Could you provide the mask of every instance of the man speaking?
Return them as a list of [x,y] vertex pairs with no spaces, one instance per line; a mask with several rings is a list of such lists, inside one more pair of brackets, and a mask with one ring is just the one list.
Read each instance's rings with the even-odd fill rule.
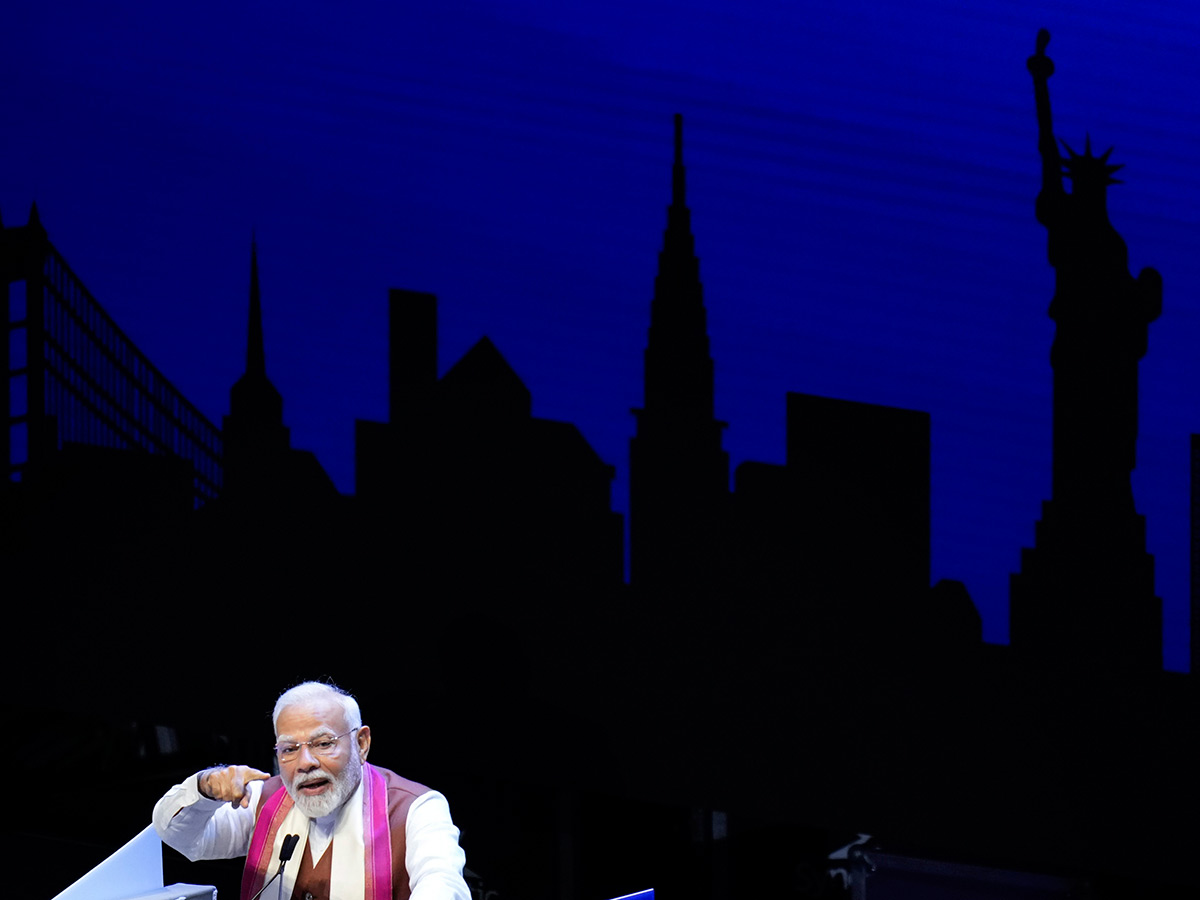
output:
[[[371,739],[354,698],[330,685],[308,681],[281,694],[273,713],[280,776],[273,777],[249,766],[226,766],[204,770],[172,788],[154,807],[153,824],[162,840],[191,860],[230,858],[246,855],[240,900],[252,899],[275,875],[285,842],[295,846],[293,860],[284,870],[278,895],[273,888],[263,896],[303,900],[471,900],[462,874],[465,858],[445,799],[440,793],[366,762]],[[287,841],[289,835],[297,835],[300,842]]]

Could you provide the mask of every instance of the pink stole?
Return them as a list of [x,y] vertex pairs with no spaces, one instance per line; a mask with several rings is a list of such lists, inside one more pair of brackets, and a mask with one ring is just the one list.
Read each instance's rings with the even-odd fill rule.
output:
[[[362,769],[365,888],[364,900],[392,900],[391,838],[387,804],[387,786],[384,776],[369,764],[364,763]],[[249,900],[273,874],[272,869],[277,868],[274,849],[278,831],[294,804],[289,792],[281,785],[259,808],[243,875],[240,899]]]

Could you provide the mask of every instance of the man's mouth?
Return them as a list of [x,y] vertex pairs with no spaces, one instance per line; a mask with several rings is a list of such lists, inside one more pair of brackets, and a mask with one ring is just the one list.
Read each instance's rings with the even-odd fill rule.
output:
[[330,780],[324,777],[312,779],[296,786],[297,790],[307,795],[315,795],[324,792],[330,785]]

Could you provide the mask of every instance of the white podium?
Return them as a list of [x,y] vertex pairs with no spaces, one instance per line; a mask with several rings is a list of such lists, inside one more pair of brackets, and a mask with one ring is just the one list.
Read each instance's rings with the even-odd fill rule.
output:
[[162,844],[152,826],[147,826],[143,831],[69,887],[55,896],[54,900],[216,900],[216,889],[211,886],[179,884],[163,887]]

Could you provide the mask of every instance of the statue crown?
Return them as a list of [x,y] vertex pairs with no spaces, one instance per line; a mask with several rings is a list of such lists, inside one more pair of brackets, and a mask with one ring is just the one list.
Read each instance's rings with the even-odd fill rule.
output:
[[1094,156],[1091,149],[1090,135],[1085,138],[1085,148],[1082,154],[1076,153],[1065,141],[1061,142],[1068,155],[1063,161],[1064,174],[1071,179],[1074,186],[1098,187],[1122,183],[1111,175],[1123,167],[1122,163],[1114,165],[1108,163],[1108,159],[1113,150],[1111,147],[1100,156]]

